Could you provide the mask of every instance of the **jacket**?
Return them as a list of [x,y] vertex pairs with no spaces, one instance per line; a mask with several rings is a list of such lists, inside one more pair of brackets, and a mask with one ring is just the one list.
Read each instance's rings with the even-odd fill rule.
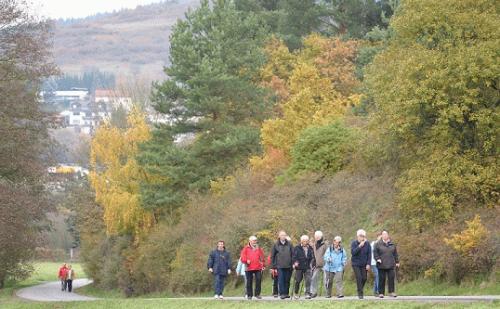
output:
[[326,251],[328,247],[328,243],[324,241],[323,237],[322,239],[316,242],[315,242],[313,246],[315,259],[316,263],[316,267],[323,267],[324,265],[324,260],[323,258]]
[[207,265],[208,269],[212,268],[213,270],[213,274],[215,275],[219,275],[223,276],[227,275],[229,268],[230,270],[231,264],[231,260],[229,252],[225,250],[221,251],[216,249],[210,252],[208,260]]
[[347,262],[347,254],[344,248],[342,246],[338,251],[334,249],[333,245],[332,245],[327,248],[327,249],[323,257],[325,262],[324,267],[323,266],[324,271],[333,272],[339,272],[343,271],[345,266]]
[[394,268],[396,263],[399,263],[399,257],[397,251],[396,245],[389,240],[386,244],[382,239],[375,244],[374,249],[374,259],[376,260],[380,259],[383,263],[377,263],[377,269],[390,269]]
[[276,269],[279,268],[283,269],[288,268],[292,268],[292,264],[293,248],[289,241],[285,241],[283,245],[279,239],[274,245],[272,249],[271,256],[271,260],[272,268]]
[[76,274],[74,270],[72,269],[67,269],[66,276],[66,280],[74,280],[76,278]]
[[315,267],[315,259],[313,249],[310,245],[307,245],[308,250],[307,251],[307,255],[304,248],[299,244],[294,248],[293,255],[292,260],[293,258],[293,264],[298,263],[298,266],[295,268],[301,270],[306,270],[311,269]]
[[58,272],[58,278],[62,279],[60,280],[65,280],[66,278],[67,270],[69,270],[65,267],[61,267]]
[[370,244],[367,240],[363,247],[359,248],[359,244],[361,243],[354,239],[351,243],[351,256],[352,254],[351,262],[352,266],[363,267],[364,267],[371,264],[371,248]]
[[[265,258],[263,250],[259,247],[253,248],[249,245],[246,245],[241,252],[241,256],[240,261],[241,259],[242,263],[246,264],[246,271],[250,271],[261,270],[265,267]],[[247,262],[250,261],[250,263]]]

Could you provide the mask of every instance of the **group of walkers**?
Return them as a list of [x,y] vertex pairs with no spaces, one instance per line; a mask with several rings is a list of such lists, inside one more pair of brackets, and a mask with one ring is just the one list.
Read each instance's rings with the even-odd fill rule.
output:
[[[331,298],[334,286],[337,298],[344,298],[343,286],[344,272],[348,260],[348,256],[340,236],[335,236],[331,244],[326,241],[321,231],[315,231],[313,241],[306,235],[301,235],[299,245],[293,246],[290,238],[285,231],[280,231],[277,240],[266,260],[264,251],[258,244],[257,236],[251,236],[248,243],[241,251],[236,270],[236,276],[244,276],[245,286],[245,298],[250,299],[254,298],[261,299],[261,283],[264,270],[269,266],[273,285],[272,293],[274,297],[284,299],[292,298],[299,299],[303,290],[301,285],[305,285],[305,298],[310,299],[319,296],[320,277],[323,277],[323,282],[327,298]],[[385,297],[385,286],[387,278],[389,296],[396,297],[395,290],[395,270],[399,265],[399,259],[396,246],[391,240],[387,231],[382,231],[374,242],[368,242],[365,231],[361,229],[356,232],[356,239],[351,242],[350,250],[351,256],[351,263],[356,280],[358,299],[364,299],[364,287],[367,280],[368,271],[372,270],[374,277],[374,295],[381,298]],[[223,299],[224,282],[227,276],[231,274],[231,262],[230,253],[226,250],[224,240],[217,243],[217,248],[210,253],[207,265],[208,269],[214,276],[215,299]],[[290,295],[290,283],[293,275],[292,295]]]
[[76,277],[76,274],[71,265],[67,265],[65,262],[59,269],[58,273],[58,277],[61,281],[61,290],[64,291],[72,292],[72,285],[73,281]]

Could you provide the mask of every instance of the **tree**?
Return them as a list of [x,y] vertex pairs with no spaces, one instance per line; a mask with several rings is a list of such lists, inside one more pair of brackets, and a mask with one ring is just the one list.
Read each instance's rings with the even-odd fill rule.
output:
[[91,171],[90,175],[91,185],[95,193],[96,202],[103,207],[104,221],[108,235],[132,235],[137,237],[145,234],[155,223],[153,213],[141,207],[140,200],[140,182],[148,179],[148,175],[138,164],[135,157],[138,152],[138,145],[150,139],[150,131],[142,113],[135,108],[128,117],[128,127],[124,129],[113,127],[109,124],[99,127],[91,143]]
[[498,49],[500,25],[496,1],[480,0],[482,1],[403,1],[391,24],[394,34],[385,50],[376,57],[367,78],[375,104],[376,112],[372,124],[385,148],[385,157],[402,172],[398,184],[400,192],[399,205],[408,219],[418,228],[448,220],[462,207],[476,207],[493,206],[498,203],[498,157],[497,150],[499,131],[499,74]]
[[54,66],[48,62],[48,52],[50,39],[49,32],[50,27],[49,23],[32,15],[23,2],[14,0],[0,0],[0,7],[0,209],[0,289],[7,278],[18,279],[26,277],[31,270],[30,261],[33,255],[40,229],[44,226],[45,212],[50,208],[46,201],[43,187],[44,161],[48,156],[48,136],[43,114],[38,103],[38,95],[42,80],[55,72]]
[[[153,102],[157,111],[166,115],[172,120],[170,124],[161,126],[153,132],[153,139],[144,145],[140,158],[141,165],[150,173],[168,181],[153,185],[145,183],[143,187],[144,204],[159,209],[167,209],[166,213],[170,213],[185,202],[187,191],[209,190],[211,180],[224,176],[243,164],[246,157],[259,151],[259,126],[267,113],[271,102],[267,98],[265,89],[256,83],[259,71],[265,60],[262,50],[267,33],[265,25],[254,13],[238,11],[232,1],[217,0],[212,2],[202,1],[200,8],[187,13],[186,19],[177,23],[172,33],[170,51],[171,64],[165,71],[169,77],[167,81],[156,85],[153,91]],[[173,141],[188,137],[181,147]]]

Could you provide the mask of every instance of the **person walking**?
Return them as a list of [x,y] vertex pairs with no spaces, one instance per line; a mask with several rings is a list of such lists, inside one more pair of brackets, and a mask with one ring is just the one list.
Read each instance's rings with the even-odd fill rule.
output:
[[385,285],[386,277],[388,280],[388,285],[389,295],[392,297],[396,297],[395,288],[395,268],[399,267],[399,258],[396,246],[391,240],[388,231],[382,231],[381,239],[375,244],[375,248],[374,257],[377,263],[377,267],[379,271],[379,283],[378,287],[379,291],[379,297],[382,298],[384,297],[385,289]]
[[278,277],[278,285],[279,297],[282,299],[290,298],[289,292],[290,286],[290,281],[292,274],[292,263],[293,249],[290,238],[287,235],[285,231],[280,231],[278,241],[274,245],[272,249],[271,256],[271,264],[273,269],[276,270]]
[[376,242],[380,240],[381,238],[381,233],[378,233],[377,237],[378,238],[370,243],[371,247],[372,254],[371,255],[371,270],[374,276],[374,286],[373,288],[374,296],[377,297],[379,296],[379,291],[378,287],[379,279],[379,274],[378,270],[374,256],[374,249]]
[[59,268],[58,273],[58,278],[60,279],[61,283],[61,291],[66,291],[67,287],[66,282],[66,276],[68,268],[66,263],[65,263]]
[[333,284],[335,281],[336,287],[337,298],[344,298],[343,289],[343,279],[344,269],[346,265],[347,261],[347,254],[341,243],[342,240],[340,236],[336,236],[333,241],[332,245],[328,247],[323,257],[325,262],[324,266],[325,276],[326,294],[326,298],[332,298],[332,292]]
[[321,280],[321,276],[323,276],[323,284],[326,284],[324,269],[323,270],[324,262],[323,257],[328,247],[328,243],[324,239],[322,231],[317,230],[314,234],[314,238],[313,249],[316,263],[316,267],[314,269],[312,273],[311,292],[311,297],[314,298],[318,296],[318,291],[319,281]]
[[246,264],[242,263],[241,259],[238,259],[238,261],[235,274],[238,278],[239,276],[243,277],[244,283],[244,287],[243,285],[244,291],[243,293],[245,298],[247,298],[246,289]]
[[225,283],[226,276],[231,274],[231,262],[230,253],[226,250],[224,241],[220,240],[217,244],[217,248],[210,252],[207,264],[208,271],[213,274],[214,278],[214,288],[215,292],[214,299],[223,299],[224,281]]
[[[262,273],[265,268],[265,256],[263,251],[258,245],[257,237],[252,235],[249,239],[249,242],[247,246],[245,246],[241,252],[241,256],[240,260],[246,264],[246,289],[247,299],[251,300],[254,295],[257,299],[261,299],[261,287]],[[255,277],[255,290],[253,290],[253,281]]]
[[68,267],[66,275],[66,283],[68,292],[72,292],[72,286],[73,280],[77,279],[76,278],[76,274],[74,270],[73,270],[71,265],[68,265]]
[[300,239],[301,243],[294,248],[292,260],[293,260],[293,267],[295,270],[295,284],[294,289],[295,299],[299,299],[299,287],[303,279],[305,282],[305,298],[310,300],[311,296],[311,290],[310,292],[311,285],[312,269],[316,268],[315,267],[315,261],[313,249],[309,244],[309,237],[306,235],[302,235]]
[[364,298],[364,286],[367,280],[367,271],[370,270],[371,258],[371,248],[368,242],[366,237],[366,233],[363,229],[359,229],[356,234],[357,239],[353,240],[351,243],[351,262],[353,270],[355,275],[357,287],[357,292],[359,300]]

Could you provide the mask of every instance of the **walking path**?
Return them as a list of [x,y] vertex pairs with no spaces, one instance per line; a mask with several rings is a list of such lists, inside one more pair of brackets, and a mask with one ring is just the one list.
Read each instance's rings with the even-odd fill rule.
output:
[[[54,282],[50,282],[21,289],[16,292],[17,296],[25,299],[37,301],[44,301],[48,302],[59,301],[89,301],[96,300],[96,298],[80,295],[73,292],[61,291],[61,284],[59,280]],[[92,280],[86,279],[77,279],[73,281],[73,289],[75,289],[92,283]]]

